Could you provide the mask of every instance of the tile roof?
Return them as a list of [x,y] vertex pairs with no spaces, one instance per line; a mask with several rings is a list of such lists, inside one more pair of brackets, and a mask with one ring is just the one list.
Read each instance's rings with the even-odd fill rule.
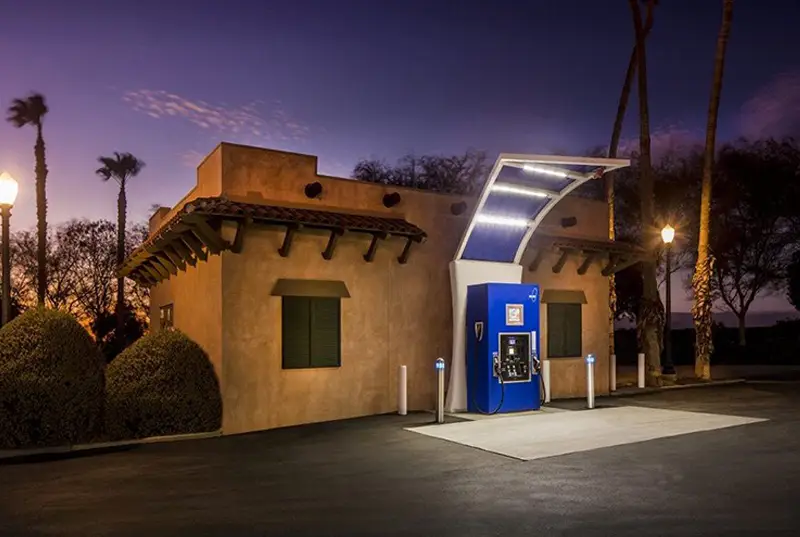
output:
[[223,197],[196,198],[188,202],[155,233],[129,256],[119,268],[120,274],[129,275],[136,271],[159,251],[165,244],[174,239],[176,234],[186,233],[198,215],[204,220],[234,220],[283,226],[297,225],[303,227],[319,229],[340,230],[378,235],[402,236],[413,242],[422,242],[426,237],[426,232],[402,218],[387,216],[379,216],[329,210],[299,208],[233,201]]

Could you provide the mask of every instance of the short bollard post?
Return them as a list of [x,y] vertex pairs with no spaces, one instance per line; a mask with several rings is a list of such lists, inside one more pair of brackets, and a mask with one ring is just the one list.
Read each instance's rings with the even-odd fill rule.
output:
[[437,378],[437,390],[436,409],[435,411],[437,423],[444,423],[444,407],[445,395],[444,384],[445,362],[443,358],[438,358],[435,363],[435,367]]
[[617,367],[616,354],[612,354],[610,358],[610,375],[609,380],[610,385],[609,387],[611,392],[616,391],[617,387]]
[[407,366],[401,365],[399,369],[398,401],[398,415],[407,415]]
[[637,384],[638,388],[645,388],[645,353],[639,353],[637,357]]
[[545,391],[544,398],[545,403],[551,403],[551,377],[550,360],[548,359],[542,361],[542,365],[543,385]]
[[594,373],[595,355],[590,353],[586,356],[585,360],[587,368],[587,405],[589,409],[594,409],[595,405],[595,392]]

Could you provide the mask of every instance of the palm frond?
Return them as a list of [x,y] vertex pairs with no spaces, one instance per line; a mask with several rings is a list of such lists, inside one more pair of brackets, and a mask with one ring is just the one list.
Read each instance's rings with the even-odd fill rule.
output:
[[7,120],[16,127],[19,128],[26,125],[30,122],[29,116],[30,116],[28,104],[25,100],[19,99],[14,99],[8,110],[8,115]]

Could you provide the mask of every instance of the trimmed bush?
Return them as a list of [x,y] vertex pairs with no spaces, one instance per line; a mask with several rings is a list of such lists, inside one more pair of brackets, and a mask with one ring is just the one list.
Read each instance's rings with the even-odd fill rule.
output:
[[36,307],[27,311],[0,329],[0,448],[16,448],[74,444],[93,440],[101,433],[104,384],[104,360],[88,333],[70,314]]
[[213,431],[221,428],[222,404],[218,379],[207,354],[200,346],[178,331],[162,331],[146,335],[116,357],[107,368],[106,385],[106,429],[112,439],[135,438]]

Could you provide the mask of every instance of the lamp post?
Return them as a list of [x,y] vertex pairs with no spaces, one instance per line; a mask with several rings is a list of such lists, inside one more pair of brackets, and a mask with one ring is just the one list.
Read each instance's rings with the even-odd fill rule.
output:
[[663,375],[675,375],[676,373],[672,359],[671,346],[671,255],[672,245],[675,235],[675,229],[668,224],[661,230],[661,236],[665,246],[666,284],[666,308],[664,332],[664,352]]
[[2,217],[2,315],[0,318],[0,326],[5,325],[10,319],[10,294],[11,290],[10,273],[10,221],[11,211],[18,193],[18,183],[6,171],[0,174],[0,213]]

